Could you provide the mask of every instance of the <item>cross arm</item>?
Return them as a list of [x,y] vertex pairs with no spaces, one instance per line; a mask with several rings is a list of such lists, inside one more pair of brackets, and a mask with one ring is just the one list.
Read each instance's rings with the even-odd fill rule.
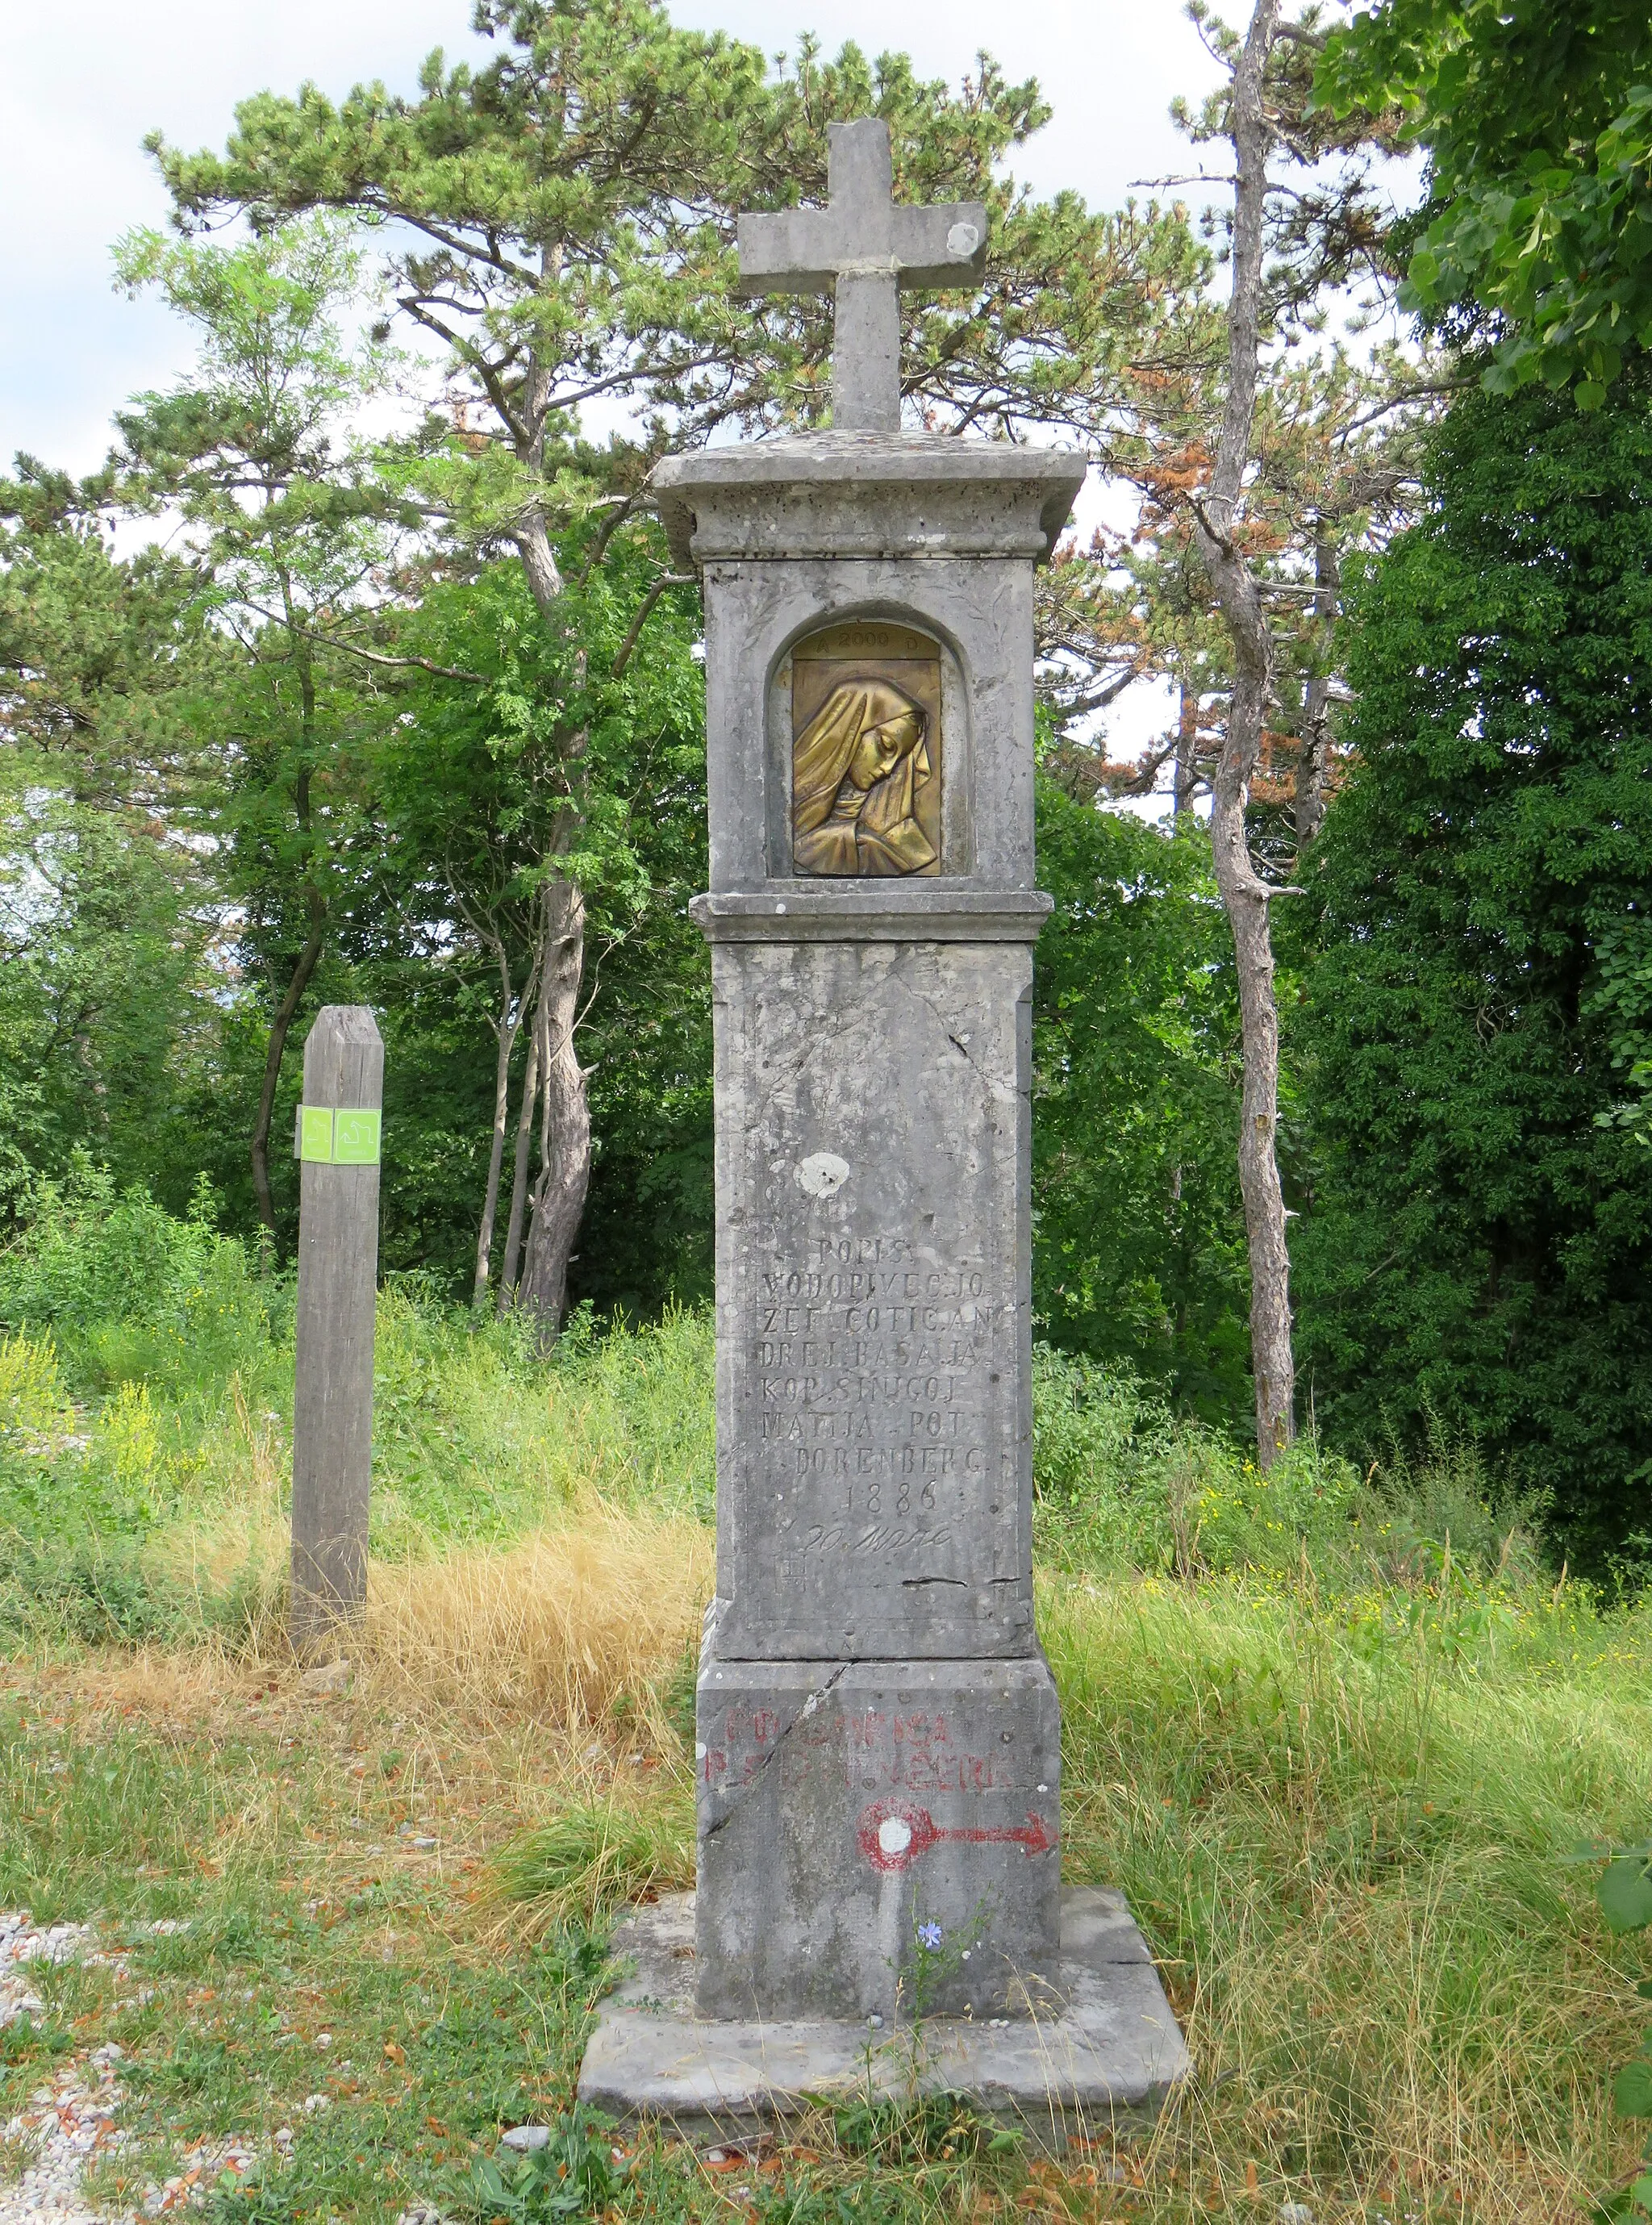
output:
[[864,224],[852,225],[833,209],[797,208],[767,213],[742,212],[738,221],[739,295],[746,299],[775,293],[808,294],[829,291],[843,272],[892,272],[902,285],[927,289],[972,286],[984,276],[988,217],[984,204],[970,203],[921,207],[895,206],[888,211],[886,225],[870,235]]

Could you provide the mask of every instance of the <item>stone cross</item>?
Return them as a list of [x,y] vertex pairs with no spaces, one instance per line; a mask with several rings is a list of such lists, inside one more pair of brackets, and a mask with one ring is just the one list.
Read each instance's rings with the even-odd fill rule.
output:
[[984,272],[988,217],[982,203],[909,207],[893,204],[889,129],[882,118],[827,125],[829,206],[825,209],[791,209],[738,218],[739,294],[749,298],[772,293],[808,294],[836,289],[832,385],[834,430],[900,431],[900,330],[898,289],[902,285],[930,289],[973,285]]

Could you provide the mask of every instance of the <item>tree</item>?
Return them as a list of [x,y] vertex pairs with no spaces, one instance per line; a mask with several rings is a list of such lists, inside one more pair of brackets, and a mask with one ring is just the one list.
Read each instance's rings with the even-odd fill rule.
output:
[[212,1024],[212,891],[199,859],[158,834],[148,814],[85,803],[48,784],[49,768],[9,750],[0,757],[0,1211],[18,1207],[36,1178],[63,1179],[77,1150],[86,1151],[124,1181],[152,1180],[181,1205],[199,1164],[188,1129],[189,1070]]
[[[682,590],[657,598],[658,552],[633,530],[603,567],[584,566],[594,533],[589,528],[559,540],[554,556],[567,577],[557,634],[540,625],[520,569],[495,563],[471,580],[434,586],[400,637],[441,666],[461,662],[487,684],[468,689],[426,680],[411,689],[406,718],[383,751],[380,783],[397,906],[448,967],[472,961],[472,1000],[486,1011],[497,1046],[491,1137],[472,1289],[479,1304],[493,1284],[494,1231],[509,1124],[510,1060],[517,1041],[527,1039],[526,1068],[518,1098],[516,1163],[497,1301],[514,1303],[519,1273],[567,1275],[567,1258],[543,1267],[539,1252],[520,1252],[536,1101],[541,1114],[536,1201],[566,1175],[565,1131],[544,1117],[539,1082],[576,1017],[599,1074],[617,1039],[642,1024],[610,973],[625,948],[641,941],[657,965],[693,891],[682,879],[703,858],[703,689],[691,648],[698,607]],[[578,884],[585,923],[585,1000],[590,1005],[600,983],[608,1009],[592,1018],[542,995],[553,917],[547,892],[563,878]],[[554,840],[567,809],[569,726],[579,731],[580,849],[556,851]],[[532,1227],[573,1234],[580,1216],[535,1210]],[[534,1313],[560,1318],[566,1296],[544,1303]],[[483,1005],[480,978],[490,973],[499,986]]]
[[[922,199],[968,197],[992,185],[993,164],[1044,118],[1035,86],[1009,86],[989,63],[954,97],[891,55],[871,68],[852,47],[831,66],[805,41],[794,70],[771,79],[758,50],[672,27],[659,0],[479,0],[474,22],[503,51],[480,73],[430,57],[416,102],[362,87],[336,107],[310,86],[294,101],[263,94],[243,105],[225,155],[188,155],[154,143],[181,221],[190,225],[232,207],[263,226],[322,206],[385,227],[387,283],[402,314],[446,352],[453,440],[415,475],[419,493],[472,550],[514,545],[548,631],[574,640],[554,544],[563,528],[607,506],[593,557],[599,567],[641,509],[648,468],[663,446],[702,439],[718,424],[817,423],[826,403],[830,326],[823,303],[774,301],[756,311],[731,300],[735,214],[824,193],[827,122],[873,111],[891,122],[898,190]],[[1160,311],[1144,280],[1170,290],[1186,231],[1138,214],[1109,225],[1069,198],[1041,212],[1003,182],[993,187],[1006,236],[981,299],[961,308],[909,303],[905,383],[915,411],[957,426],[1060,413]],[[571,863],[584,846],[580,719],[562,722],[567,797],[547,853],[545,954],[535,993],[543,1109],[558,1177],[538,1189],[526,1292],[554,1319],[584,1195],[589,1112],[573,1032],[583,974],[585,888]],[[630,404],[636,429],[600,452],[579,438],[579,413],[598,403]]]
[[1349,625],[1353,777],[1332,805],[1308,874],[1313,924],[1300,1055],[1320,1164],[1299,1241],[1305,1345],[1321,1421],[1343,1442],[1421,1436],[1431,1413],[1476,1436],[1513,1480],[1552,1493],[1555,1535],[1572,1556],[1598,1567],[1634,1525],[1652,1458],[1652,1199],[1646,1153],[1619,1117],[1651,1009],[1652,945],[1652,381],[1643,361],[1626,369],[1596,415],[1545,390],[1459,398],[1431,441],[1428,510],[1358,582]]
[[[1307,590],[1321,635],[1331,586],[1299,566],[1307,526],[1321,546],[1358,530],[1372,497],[1358,488],[1358,415],[1347,405],[1368,382],[1334,345],[1293,369],[1287,352],[1324,324],[1326,296],[1359,277],[1379,277],[1382,230],[1370,184],[1370,159],[1383,140],[1378,120],[1360,111],[1339,121],[1309,105],[1310,60],[1322,42],[1314,12],[1285,22],[1277,0],[1256,0],[1243,38],[1196,2],[1191,10],[1228,81],[1186,125],[1193,140],[1231,149],[1233,202],[1225,250],[1232,276],[1219,353],[1206,345],[1135,384],[1136,441],[1118,452],[1146,498],[1140,539],[1161,544],[1120,590],[1102,580],[1098,636],[1105,640],[1105,602],[1130,613],[1137,666],[1172,669],[1182,690],[1182,718],[1162,754],[1179,756],[1179,791],[1193,782],[1212,679],[1220,682],[1219,739],[1209,772],[1213,871],[1234,941],[1244,1054],[1238,1157],[1250,1272],[1251,1351],[1258,1460],[1268,1467],[1295,1430],[1286,1203],[1278,1163],[1279,1037],[1270,910],[1282,879],[1253,839],[1251,804],[1282,800],[1268,760],[1271,713],[1292,716],[1290,659],[1280,657],[1279,605]],[[1313,728],[1323,732],[1323,702],[1303,700],[1298,757],[1313,766]],[[1219,617],[1225,670],[1211,672],[1208,614]],[[1296,184],[1269,174],[1276,160],[1296,172]],[[1299,816],[1311,834],[1318,804]]]
[[1174,837],[1069,795],[1047,774],[1038,789],[1038,875],[1056,904],[1035,953],[1034,1293],[1041,1333],[1060,1345],[1117,1361],[1165,1382],[1181,1403],[1223,1422],[1244,1401],[1244,1227],[1230,1142],[1240,1074],[1237,1012],[1205,830],[1189,819]]
[[1397,104],[1404,111],[1408,138],[1427,150],[1428,198],[1410,225],[1407,302],[1491,353],[1484,374],[1491,390],[1507,392],[1535,381],[1571,388],[1580,408],[1599,407],[1631,348],[1652,346],[1652,15],[1640,0],[1383,0],[1330,37],[1318,68],[1317,92],[1331,113]]
[[181,1211],[211,1148],[192,1111],[217,1055],[225,979],[212,960],[221,925],[209,858],[180,838],[199,758],[188,712],[194,693],[225,666],[225,647],[206,624],[206,583],[194,563],[157,548],[117,559],[106,532],[107,472],[79,485],[22,457],[13,479],[1,482],[0,621],[0,1210],[16,1209],[39,1178],[64,1179],[77,1150],[91,1152],[123,1180],[150,1182]]
[[[530,0],[480,0],[475,22],[504,50],[480,73],[430,56],[414,103],[363,87],[337,109],[308,86],[294,102],[264,94],[242,105],[226,157],[185,156],[156,143],[164,174],[186,222],[227,206],[247,209],[261,229],[301,211],[326,206],[374,223],[395,219],[385,276],[402,314],[446,351],[454,436],[440,460],[416,474],[420,491],[470,548],[514,545],[545,627],[559,644],[573,639],[554,542],[569,521],[608,498],[622,510],[646,477],[647,453],[603,457],[579,446],[576,413],[593,402],[680,392],[730,356],[736,320],[723,282],[723,229],[738,197],[763,190],[764,63],[756,50],[674,29],[654,0],[601,0],[552,8]],[[560,720],[560,807],[545,839],[542,954],[533,998],[546,1151],[523,1291],[554,1335],[589,1175],[589,1110],[573,1035],[583,975],[586,894],[573,863],[585,846],[582,721]]]
[[117,269],[132,291],[154,284],[200,338],[197,373],[168,395],[142,395],[117,418],[123,442],[111,460],[114,497],[130,509],[173,511],[211,585],[215,615],[241,645],[231,707],[219,694],[203,711],[204,724],[220,732],[215,751],[230,796],[212,807],[215,831],[231,846],[247,916],[242,939],[266,975],[274,1005],[250,1151],[259,1212],[267,1227],[276,1225],[268,1166],[272,1114],[290,1029],[326,944],[341,858],[364,809],[359,779],[363,745],[384,715],[367,665],[326,650],[328,618],[362,596],[389,555],[398,504],[351,453],[350,415],[382,387],[387,367],[379,346],[349,343],[339,322],[358,287],[360,260],[335,220],[288,225],[241,245],[223,248],[136,231],[119,244]]

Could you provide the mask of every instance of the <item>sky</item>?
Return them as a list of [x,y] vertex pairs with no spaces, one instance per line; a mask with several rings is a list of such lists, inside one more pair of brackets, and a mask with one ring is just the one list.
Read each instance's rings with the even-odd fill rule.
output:
[[[192,349],[186,329],[155,301],[117,295],[111,284],[110,247],[130,226],[162,225],[168,204],[142,140],[153,130],[187,149],[223,146],[237,101],[265,87],[289,92],[310,79],[333,98],[374,77],[409,95],[431,48],[484,59],[496,49],[470,32],[470,0],[93,0],[63,9],[0,3],[0,469],[21,451],[79,475],[98,467],[109,447],[111,413],[133,393],[167,387],[189,367]],[[775,54],[812,29],[829,54],[851,40],[870,54],[904,49],[922,74],[958,83],[985,48],[1013,81],[1035,77],[1055,110],[1051,123],[1016,155],[1016,173],[1042,195],[1071,187],[1094,206],[1118,206],[1137,184],[1197,168],[1196,157],[1168,121],[1171,99],[1206,90],[1216,72],[1177,0],[668,0],[674,21],[729,33]],[[1166,725],[1169,703],[1159,687],[1134,688],[1106,720],[1112,747],[1131,754]],[[1092,484],[1075,522],[1087,531],[1109,499]]]
[[[107,448],[111,414],[131,393],[167,385],[188,365],[186,333],[164,309],[113,292],[109,248],[129,226],[161,223],[167,204],[141,141],[155,128],[183,147],[222,146],[237,100],[265,86],[288,92],[310,78],[335,98],[366,78],[411,93],[423,55],[439,44],[451,55],[492,51],[469,32],[469,0],[84,0],[60,10],[16,2],[0,9],[0,465],[22,450],[79,473],[97,466]],[[1190,153],[1167,118],[1174,95],[1202,91],[1214,73],[1177,0],[674,0],[674,20],[703,29],[721,29],[775,52],[812,28],[829,52],[851,39],[870,53],[904,48],[924,74],[959,80],[984,47],[1015,80],[1035,75],[1056,108],[1053,122],[1022,151],[1016,168],[1041,193],[1071,187],[1097,206],[1120,203],[1134,181],[1188,168]]]

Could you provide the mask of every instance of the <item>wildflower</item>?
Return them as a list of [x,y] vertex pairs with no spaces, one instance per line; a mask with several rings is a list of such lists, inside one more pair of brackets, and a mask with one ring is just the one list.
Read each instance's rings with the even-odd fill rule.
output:
[[920,1943],[926,1949],[932,1951],[940,1949],[943,1938],[943,1930],[939,1924],[930,1921],[918,1925],[916,1935]]

